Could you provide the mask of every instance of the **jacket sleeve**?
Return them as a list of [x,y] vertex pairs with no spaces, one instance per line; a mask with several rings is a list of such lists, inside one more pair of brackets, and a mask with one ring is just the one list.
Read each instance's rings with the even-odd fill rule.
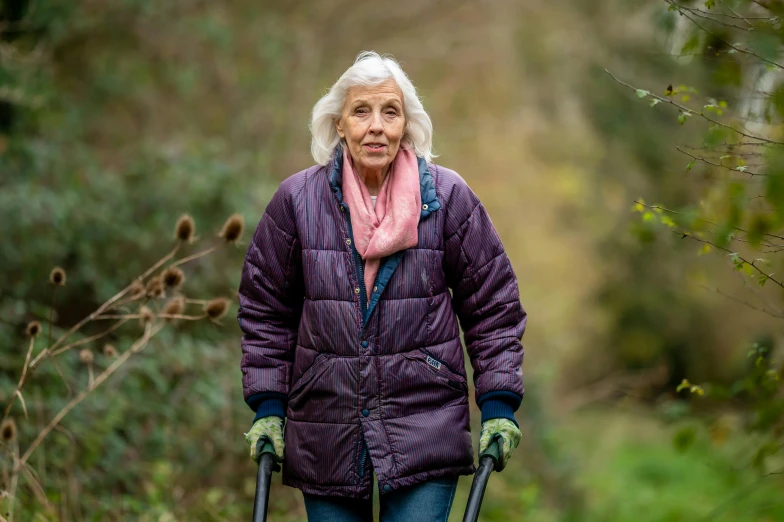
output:
[[523,349],[521,342],[527,322],[527,314],[520,301],[517,278],[498,234],[484,206],[463,179],[459,177],[447,202],[444,230],[445,243],[444,266],[448,286],[452,289],[452,304],[463,331],[466,347],[474,372],[475,398],[482,411],[482,422],[494,418],[507,418],[515,422],[514,413],[520,406],[524,391],[522,371]]
[[292,199],[284,181],[269,202],[250,243],[243,266],[239,291],[239,304],[238,321],[242,334],[242,353],[243,393],[246,402],[256,414],[256,419],[270,415],[285,417],[286,402],[290,384],[290,377],[302,308],[304,291],[301,257],[301,244],[298,237]]

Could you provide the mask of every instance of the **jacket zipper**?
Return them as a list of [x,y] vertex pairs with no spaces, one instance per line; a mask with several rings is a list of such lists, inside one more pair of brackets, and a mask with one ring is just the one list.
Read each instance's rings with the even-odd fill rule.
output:
[[364,269],[362,265],[361,257],[355,247],[355,244],[348,206],[344,205],[347,224],[351,241],[352,254],[355,260],[356,268],[358,276],[360,289],[360,309],[361,311],[363,330],[366,322],[367,304],[367,297],[364,281]]

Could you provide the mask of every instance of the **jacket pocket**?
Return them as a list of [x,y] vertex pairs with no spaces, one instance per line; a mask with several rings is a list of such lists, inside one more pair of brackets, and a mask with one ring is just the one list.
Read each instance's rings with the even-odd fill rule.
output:
[[324,353],[319,353],[314,359],[310,366],[306,369],[295,383],[294,383],[289,392],[288,397],[289,402],[295,399],[298,394],[304,389],[317,374],[317,370],[327,361],[328,355]]
[[466,378],[441,360],[434,357],[429,351],[424,348],[403,353],[404,357],[415,361],[422,365],[431,373],[435,376],[437,381],[451,388],[465,392],[468,388]]

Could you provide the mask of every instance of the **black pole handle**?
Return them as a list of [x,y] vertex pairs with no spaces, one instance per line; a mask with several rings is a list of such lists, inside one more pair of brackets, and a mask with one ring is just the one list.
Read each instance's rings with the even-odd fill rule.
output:
[[495,470],[499,472],[502,468],[501,453],[502,435],[496,434],[486,450],[480,455],[478,468],[474,476],[468,499],[463,522],[475,522],[477,521],[484,494],[490,475]]
[[273,444],[269,438],[265,436],[258,440],[256,448],[256,454],[260,455],[257,476],[257,481],[254,505],[253,517],[252,522],[266,522],[272,472],[280,471],[280,467],[278,464],[279,459],[275,453]]

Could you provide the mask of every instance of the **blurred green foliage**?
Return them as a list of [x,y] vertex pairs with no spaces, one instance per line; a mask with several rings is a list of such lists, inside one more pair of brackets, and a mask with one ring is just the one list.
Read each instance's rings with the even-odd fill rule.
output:
[[[781,376],[773,338],[757,345],[746,365],[747,331],[766,336],[772,323],[745,319],[726,299],[718,301],[693,282],[727,281],[726,270],[767,291],[775,286],[743,259],[771,258],[765,273],[780,272],[779,261],[767,255],[716,256],[737,242],[729,234],[744,227],[749,246],[759,251],[784,222],[784,187],[779,176],[757,179],[747,171],[783,169],[778,147],[754,163],[728,149],[736,134],[655,99],[672,100],[725,122],[734,117],[760,69],[749,54],[731,50],[727,42],[741,41],[762,58],[775,61],[780,50],[781,24],[755,19],[755,32],[745,40],[726,27],[712,27],[713,36],[689,24],[665,3],[624,0],[597,3],[563,0],[534,8],[524,3],[481,4],[403,1],[394,13],[382,2],[261,2],[5,0],[0,6],[0,235],[0,404],[9,401],[25,357],[24,326],[32,319],[47,325],[52,295],[46,276],[55,264],[66,268],[69,282],[56,294],[53,336],[58,337],[171,249],[173,224],[185,212],[195,217],[199,241],[180,256],[221,241],[215,237],[227,216],[239,211],[252,228],[282,178],[309,165],[307,118],[312,105],[362,48],[393,52],[417,85],[436,126],[436,145],[446,165],[466,175],[492,213],[518,271],[524,304],[532,316],[526,339],[526,398],[520,415],[526,436],[506,471],[491,478],[481,520],[578,521],[778,520],[784,516],[776,500],[780,441],[781,393],[770,372]],[[45,511],[30,482],[20,481],[15,520],[248,520],[256,477],[242,438],[252,415],[241,399],[239,336],[231,312],[221,323],[173,324],[68,416],[30,460],[53,511]],[[35,372],[25,394],[28,419],[17,402],[13,411],[23,449],[69,399],[68,386],[49,362]],[[242,244],[186,265],[185,294],[198,299],[234,295],[245,248]],[[270,509],[276,521],[304,521],[302,498],[277,478]],[[760,114],[739,116],[770,123],[766,130],[775,140],[784,105],[784,88],[777,84]],[[122,350],[142,333],[134,320],[108,338],[87,346],[95,352],[96,373],[110,364],[99,352],[106,339]],[[71,390],[84,388],[89,378],[75,350],[57,360]],[[665,369],[625,387],[613,385],[617,373]],[[451,520],[460,520],[471,478],[462,478]],[[728,167],[716,169],[675,149],[673,140],[694,144],[693,154]],[[619,399],[646,401],[652,409],[604,408]],[[685,378],[705,387],[701,398],[675,388]],[[697,9],[749,9],[751,2],[735,0]],[[632,84],[634,91],[613,83],[605,68]],[[705,59],[679,60],[669,54],[705,53]],[[689,243],[700,232],[716,246]],[[634,200],[680,212],[635,207]],[[575,394],[580,412],[563,406]]]

